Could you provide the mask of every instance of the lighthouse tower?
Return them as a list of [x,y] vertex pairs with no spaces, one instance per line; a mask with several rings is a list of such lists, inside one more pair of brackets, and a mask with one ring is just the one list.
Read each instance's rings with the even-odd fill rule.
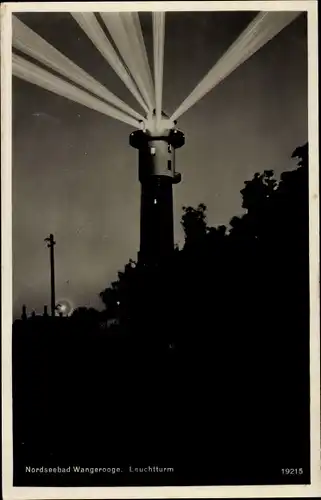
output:
[[153,112],[142,124],[141,130],[137,130],[130,134],[130,145],[139,150],[139,180],[141,184],[140,245],[139,262],[146,264],[156,264],[171,254],[174,248],[173,209],[173,194],[172,185],[180,182],[182,176],[175,171],[175,150],[183,146],[185,142],[184,134],[176,128],[176,122],[172,121],[163,113],[159,120]]

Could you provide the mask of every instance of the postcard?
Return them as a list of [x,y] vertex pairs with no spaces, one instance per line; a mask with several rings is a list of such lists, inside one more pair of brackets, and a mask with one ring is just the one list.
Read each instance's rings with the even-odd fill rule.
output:
[[2,433],[3,490],[5,499],[170,498],[314,497],[321,493],[320,454],[320,410],[318,106],[318,50],[317,1],[119,2],[4,3],[1,9],[2,119]]

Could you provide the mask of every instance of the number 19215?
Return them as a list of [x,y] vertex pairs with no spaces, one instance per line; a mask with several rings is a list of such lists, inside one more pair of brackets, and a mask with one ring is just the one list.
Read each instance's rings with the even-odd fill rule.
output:
[[283,475],[302,475],[303,473],[303,468],[284,468],[286,469],[281,469]]

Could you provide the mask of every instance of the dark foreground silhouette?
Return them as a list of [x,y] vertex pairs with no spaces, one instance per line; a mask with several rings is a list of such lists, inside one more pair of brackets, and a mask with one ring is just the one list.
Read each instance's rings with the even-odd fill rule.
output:
[[[300,159],[298,169],[282,174],[280,182],[275,181],[272,170],[257,175],[245,185],[242,193],[245,216],[232,218],[229,232],[224,226],[213,228],[207,226],[205,206],[184,208],[182,222],[185,232],[185,247],[181,250],[176,249],[172,257],[152,269],[130,261],[115,283],[100,294],[106,307],[103,313],[81,307],[69,318],[35,317],[14,322],[13,334],[14,480],[16,485],[147,485],[309,483],[309,461],[309,315],[308,148],[306,144],[292,154]],[[70,472],[31,472],[28,467],[71,467]],[[76,472],[73,466],[106,468],[101,471]],[[120,468],[114,474],[109,468]]]

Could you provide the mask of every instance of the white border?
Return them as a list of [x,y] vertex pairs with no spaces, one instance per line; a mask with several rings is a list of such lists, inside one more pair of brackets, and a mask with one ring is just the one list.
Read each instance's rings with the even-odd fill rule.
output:
[[292,1],[288,0],[278,1],[279,0],[257,1],[252,0],[244,1],[226,0],[224,1],[186,1],[182,2],[176,1],[157,1],[153,2],[149,1],[141,2],[13,2],[10,4],[3,4],[13,12],[21,11],[28,12],[54,12],[65,11],[70,12],[74,11],[79,12],[96,11],[175,11],[202,11],[215,10],[222,11],[247,10],[262,11],[266,10],[275,11],[284,11],[288,10],[293,11],[312,11],[315,7],[315,0],[296,0]]
[[[313,0],[303,1],[269,1],[145,2],[90,2],[80,3],[74,2],[4,3],[1,8],[1,174],[2,200],[2,379],[2,459],[3,497],[8,500],[33,499],[82,499],[93,498],[97,499],[114,498],[195,498],[294,497],[313,497],[321,495],[320,450],[320,389],[319,272],[319,209],[318,108],[318,35],[317,2]],[[70,11],[131,11],[154,11],[254,10],[302,10],[308,12],[308,88],[310,167],[309,173],[310,229],[310,289],[311,345],[310,349],[311,399],[311,485],[251,486],[212,486],[174,487],[38,487],[12,487],[13,472],[12,427],[11,354],[12,295],[11,176],[11,52],[11,13],[19,11],[39,12]]]

